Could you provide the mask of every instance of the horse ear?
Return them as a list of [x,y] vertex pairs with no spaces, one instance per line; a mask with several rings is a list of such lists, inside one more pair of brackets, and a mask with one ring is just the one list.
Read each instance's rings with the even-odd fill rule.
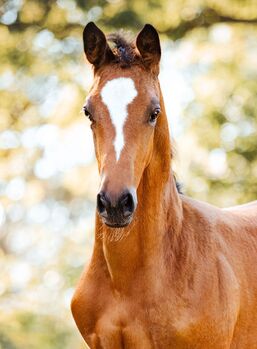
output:
[[95,68],[98,68],[105,63],[107,63],[113,59],[114,55],[111,50],[107,42],[106,38],[104,34],[93,22],[89,22],[84,29],[83,34],[84,51],[89,62],[94,65]]
[[144,64],[148,67],[158,67],[161,55],[161,50],[159,36],[155,28],[151,25],[147,23],[138,35],[136,41],[136,45],[143,59]]

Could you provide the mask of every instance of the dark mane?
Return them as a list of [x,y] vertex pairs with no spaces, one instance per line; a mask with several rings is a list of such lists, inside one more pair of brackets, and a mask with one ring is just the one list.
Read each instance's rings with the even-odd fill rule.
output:
[[125,68],[140,63],[140,56],[138,55],[134,41],[135,40],[130,39],[127,33],[121,32],[116,32],[118,33],[113,33],[108,35],[107,38],[113,53],[115,57],[115,63],[119,63],[121,67]]
[[182,183],[178,181],[175,174],[173,174],[173,176],[175,183],[177,191],[179,194],[183,194],[183,187]]
[[175,181],[177,190],[179,194],[183,194],[183,187],[181,183],[176,180]]

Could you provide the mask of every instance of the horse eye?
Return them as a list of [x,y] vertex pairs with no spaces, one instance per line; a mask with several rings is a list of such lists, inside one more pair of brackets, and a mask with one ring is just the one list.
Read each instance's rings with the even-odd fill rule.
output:
[[153,113],[150,115],[149,122],[150,124],[154,125],[160,112],[160,109],[158,108],[156,109],[155,109]]
[[90,121],[92,122],[93,120],[92,116],[86,107],[84,105],[83,109],[85,116],[87,116]]

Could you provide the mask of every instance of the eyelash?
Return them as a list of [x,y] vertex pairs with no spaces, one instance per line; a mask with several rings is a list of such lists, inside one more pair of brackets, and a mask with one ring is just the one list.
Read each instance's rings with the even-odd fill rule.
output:
[[88,117],[88,118],[92,123],[94,121],[92,116],[85,106],[83,107],[83,111],[86,117]]

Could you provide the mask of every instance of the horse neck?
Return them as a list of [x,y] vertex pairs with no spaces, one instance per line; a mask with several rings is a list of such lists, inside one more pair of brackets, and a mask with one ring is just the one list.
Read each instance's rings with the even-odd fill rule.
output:
[[134,219],[128,227],[121,229],[110,229],[102,224],[98,216],[96,218],[96,241],[95,248],[101,249],[103,257],[106,261],[108,272],[116,288],[120,289],[129,284],[129,279],[133,279],[137,271],[144,269],[144,273],[148,270],[162,258],[163,245],[165,242],[165,234],[171,230],[174,238],[178,235],[181,228],[182,216],[182,207],[171,168],[171,146],[167,119],[162,99],[162,114],[157,126],[154,138],[154,148],[151,160],[144,172],[137,191],[138,199],[138,205]]

